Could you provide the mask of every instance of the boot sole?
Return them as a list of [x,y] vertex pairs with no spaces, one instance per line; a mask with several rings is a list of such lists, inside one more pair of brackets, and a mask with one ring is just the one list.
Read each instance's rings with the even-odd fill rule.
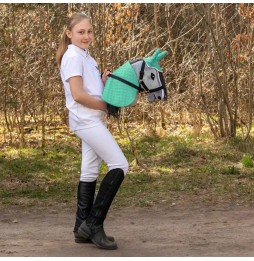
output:
[[81,238],[77,238],[73,239],[75,240],[75,243],[81,243],[88,244],[92,244],[93,243],[89,238],[85,239],[83,237]]
[[[74,239],[75,243],[91,243],[89,244],[93,243],[90,238],[84,239],[84,238],[80,236],[81,237],[77,236],[74,236]],[[116,242],[115,241],[114,237],[110,236],[107,236],[107,239],[112,242]]]
[[98,248],[106,250],[114,250],[118,249],[118,246],[117,245],[109,247],[106,247],[99,244],[95,241],[92,239],[91,240]]

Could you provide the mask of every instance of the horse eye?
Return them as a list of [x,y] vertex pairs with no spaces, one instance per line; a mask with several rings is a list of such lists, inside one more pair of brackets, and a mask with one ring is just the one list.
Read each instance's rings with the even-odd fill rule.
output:
[[151,73],[151,77],[153,81],[155,78],[155,74]]

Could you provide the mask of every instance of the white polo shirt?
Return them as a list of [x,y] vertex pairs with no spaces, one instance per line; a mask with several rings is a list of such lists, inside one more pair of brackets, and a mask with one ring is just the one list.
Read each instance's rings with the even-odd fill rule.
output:
[[104,116],[105,112],[88,108],[77,102],[72,97],[70,88],[69,79],[74,76],[82,76],[83,80],[83,87],[86,92],[91,95],[96,97],[101,98],[103,88],[103,84],[99,70],[96,61],[84,50],[70,43],[67,50],[64,54],[62,58],[61,67],[61,78],[64,85],[64,88],[66,100],[66,106],[69,111],[69,120],[70,130],[73,131],[94,126],[98,124]]

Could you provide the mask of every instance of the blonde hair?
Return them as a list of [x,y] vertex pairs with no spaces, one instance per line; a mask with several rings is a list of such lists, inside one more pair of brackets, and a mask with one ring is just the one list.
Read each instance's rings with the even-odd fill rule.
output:
[[71,44],[71,42],[70,38],[67,37],[66,32],[67,30],[71,31],[74,26],[80,22],[85,19],[88,19],[91,24],[91,18],[87,15],[81,12],[82,13],[75,13],[70,17],[64,30],[62,36],[60,40],[59,46],[56,55],[56,60],[58,65],[60,66],[62,59],[63,56],[67,49],[69,44]]

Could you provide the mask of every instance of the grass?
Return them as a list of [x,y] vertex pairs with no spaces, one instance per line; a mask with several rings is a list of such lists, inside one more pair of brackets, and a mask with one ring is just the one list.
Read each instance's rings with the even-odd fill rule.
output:
[[[254,197],[254,168],[252,158],[254,154],[254,140],[244,141],[238,137],[229,141],[214,142],[212,138],[206,133],[197,138],[194,137],[187,131],[176,134],[169,134],[161,136],[156,134],[148,136],[142,134],[134,128],[130,134],[133,139],[136,154],[139,164],[134,160],[134,156],[131,151],[131,145],[126,135],[115,135],[118,141],[130,163],[130,170],[114,202],[114,207],[127,206],[151,206],[159,204],[169,204],[193,201],[197,202],[216,203],[221,201],[232,202],[253,203]],[[80,173],[80,163],[81,157],[80,142],[74,135],[58,135],[57,141],[48,144],[44,151],[35,146],[19,149],[12,147],[3,147],[0,153],[0,203],[8,205],[9,204],[27,205],[64,203],[74,206],[76,199],[76,189]],[[103,163],[97,186],[105,175],[107,169]]]

